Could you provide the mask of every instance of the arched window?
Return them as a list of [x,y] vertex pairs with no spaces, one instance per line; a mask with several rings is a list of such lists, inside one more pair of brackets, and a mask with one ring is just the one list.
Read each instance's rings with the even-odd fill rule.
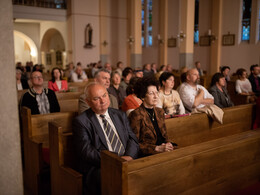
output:
[[62,52],[60,51],[56,51],[56,65],[62,65]]
[[141,43],[142,41],[142,46],[152,46],[153,41],[152,34],[152,0],[142,0],[142,36]]
[[249,41],[250,39],[250,33],[251,17],[251,12],[252,4],[252,0],[243,0],[242,13],[243,13],[242,18],[242,36],[241,40],[244,41]]
[[194,19],[195,17],[194,26],[194,44],[198,44],[199,42],[199,0],[195,0],[195,15]]

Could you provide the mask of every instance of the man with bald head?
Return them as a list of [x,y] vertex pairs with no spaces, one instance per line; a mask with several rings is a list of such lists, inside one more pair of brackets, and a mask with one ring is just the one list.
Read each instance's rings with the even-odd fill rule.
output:
[[[107,89],[110,87],[110,77],[111,79],[110,72],[108,70],[104,69],[101,69],[97,71],[94,76],[94,81],[102,85]],[[79,101],[79,114],[83,112],[89,108],[89,106],[85,100],[86,100],[86,93],[84,93],[80,96]],[[118,104],[117,100],[115,96],[111,94],[109,94],[110,104],[109,106],[113,108],[118,109]]]
[[73,124],[74,143],[79,160],[79,168],[83,175],[84,188],[83,191],[87,194],[101,194],[100,169],[100,152],[103,150],[108,150],[117,154],[123,159],[128,161],[137,158],[139,147],[137,139],[135,135],[132,131],[125,113],[117,109],[109,108],[110,102],[107,90],[103,85],[96,83],[90,83],[86,88],[86,101],[90,108],[74,119]]
[[205,106],[205,105],[214,104],[214,97],[202,86],[198,84],[200,78],[198,70],[195,68],[187,71],[186,76],[186,82],[185,82],[180,86],[179,91],[180,96],[187,111],[192,112],[193,109],[197,108],[201,108]]

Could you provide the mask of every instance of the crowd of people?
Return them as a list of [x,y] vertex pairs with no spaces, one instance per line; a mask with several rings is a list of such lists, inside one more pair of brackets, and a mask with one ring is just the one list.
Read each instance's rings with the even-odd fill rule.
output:
[[[178,145],[168,138],[165,120],[170,117],[176,117],[185,116],[196,112],[201,108],[213,105],[219,109],[234,106],[230,98],[227,88],[227,83],[230,79],[229,73],[231,67],[223,66],[219,72],[215,73],[212,77],[211,84],[208,90],[200,84],[200,78],[204,73],[200,66],[200,62],[195,62],[195,67],[190,69],[182,68],[180,77],[181,83],[176,90],[173,89],[175,84],[175,77],[171,65],[163,65],[158,69],[156,64],[145,64],[142,69],[141,67],[133,69],[129,67],[123,68],[123,62],[118,62],[114,71],[109,63],[104,64],[104,68],[98,63],[93,63],[91,72],[94,82],[88,82],[83,94],[79,97],[79,114],[73,121],[73,131],[76,151],[79,158],[80,169],[83,174],[86,185],[85,192],[91,194],[100,194],[100,151],[107,150],[116,153],[124,159],[128,161],[136,158],[150,155],[162,152],[167,152],[176,149]],[[48,83],[48,88],[43,88],[43,76],[41,71],[35,68],[30,75],[31,88],[27,85],[23,84],[27,78],[23,78],[23,71],[21,67],[17,67],[16,76],[17,77],[17,90],[29,88],[23,96],[21,100],[21,106],[28,106],[31,110],[32,114],[43,114],[61,111],[54,91],[64,92],[68,90],[68,82],[79,82],[88,81],[88,78],[80,63],[75,67],[71,62],[67,70],[63,71],[58,68],[54,68],[51,73],[51,79]],[[236,73],[237,77],[236,84],[236,90],[238,94],[248,96],[248,102],[255,102],[260,92],[259,65],[252,65],[250,69],[251,73],[247,79],[246,69],[238,69]]]

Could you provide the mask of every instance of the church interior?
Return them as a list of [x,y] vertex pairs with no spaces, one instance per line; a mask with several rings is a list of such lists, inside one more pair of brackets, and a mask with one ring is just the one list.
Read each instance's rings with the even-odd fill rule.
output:
[[[260,64],[260,0],[126,0],[2,0],[0,4],[0,49],[2,75],[1,80],[1,112],[0,153],[2,157],[0,164],[1,173],[0,180],[0,192],[4,194],[45,194],[39,190],[42,186],[31,191],[24,188],[25,180],[32,177],[23,176],[23,163],[21,143],[22,135],[20,129],[22,120],[19,114],[15,76],[15,66],[19,61],[24,66],[29,62],[40,65],[45,75],[49,74],[55,66],[65,70],[72,61],[75,66],[79,61],[86,72],[91,69],[93,63],[99,63],[103,66],[109,62],[114,69],[119,61],[125,66],[134,69],[142,68],[144,64],[156,63],[158,70],[161,65],[170,65],[176,74],[184,67],[194,68],[195,62],[200,62],[206,80],[207,76],[211,77],[224,66],[230,67],[230,76],[236,73],[237,69],[242,68],[250,75],[250,66],[254,64]],[[115,158],[107,153],[102,154],[108,162],[103,164],[115,176],[102,189],[108,190],[106,194],[147,194],[151,188],[150,194],[168,193],[203,194],[248,194],[247,187],[251,185],[252,194],[260,193],[260,133],[245,132],[245,128],[250,129],[254,115],[255,105],[248,104],[231,111],[227,110],[226,115],[229,124],[225,124],[232,137],[228,139],[223,137],[219,142],[215,140],[209,143],[193,148],[190,141],[186,146],[190,148],[171,155],[160,154],[158,159],[147,156],[147,160],[140,160],[128,165]],[[61,188],[72,182],[69,193],[73,194],[73,187],[80,188],[78,177],[75,172],[73,183],[64,172],[64,182],[58,182],[59,188],[50,190],[52,194],[61,194]],[[205,124],[209,129],[205,121],[209,120],[205,115],[186,129],[188,133],[190,129]],[[158,175],[157,180],[166,178],[172,182],[164,182],[156,188],[151,186]],[[181,178],[174,178],[173,174],[168,174],[166,169],[179,169],[175,173]],[[177,126],[188,124],[189,120],[179,119]],[[213,133],[209,134],[203,132],[201,140],[206,140],[205,136],[219,136]],[[224,126],[214,125],[209,127],[215,128],[224,133]],[[224,166],[225,162],[233,163],[237,160],[240,165]],[[208,173],[203,173],[203,166],[209,166]],[[186,177],[185,169],[195,174]],[[39,177],[32,182],[33,186],[38,185]],[[215,162],[220,162],[218,167],[211,166]],[[188,178],[186,186],[183,182],[182,178]],[[214,175],[220,175],[216,180],[212,179]],[[198,176],[197,182],[190,181]],[[248,140],[242,140],[247,137],[255,137]],[[60,115],[64,119],[70,116]],[[140,185],[134,186],[140,179]],[[246,156],[240,161],[239,156]],[[207,159],[212,159],[208,165]],[[115,163],[121,168],[115,168]],[[104,173],[104,178],[110,178]],[[115,189],[118,184],[121,189]],[[143,169],[143,162],[147,169]],[[230,140],[234,142],[231,147]],[[258,149],[248,150],[253,147]],[[133,191],[128,190],[135,187]]]

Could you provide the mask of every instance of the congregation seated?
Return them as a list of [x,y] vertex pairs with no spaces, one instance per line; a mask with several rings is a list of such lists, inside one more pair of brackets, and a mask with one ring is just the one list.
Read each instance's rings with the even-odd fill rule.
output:
[[164,109],[166,115],[181,115],[185,114],[185,109],[181,99],[180,98],[179,93],[175,90],[173,90],[174,84],[174,76],[173,74],[168,72],[163,72],[165,73],[162,73],[159,79],[161,87],[161,88],[159,91],[159,100],[157,106]]
[[[94,78],[94,82],[96,82],[102,85],[107,89],[110,87],[110,74],[108,70],[104,69],[99,69],[95,74]],[[79,114],[83,112],[89,108],[89,106],[86,101],[86,97],[85,92],[80,96],[79,101]],[[118,109],[118,104],[117,100],[115,96],[111,94],[109,94],[110,103],[110,107],[117,109]]]
[[151,70],[153,73],[154,74],[158,73],[157,72],[157,64],[156,63],[152,63],[151,66]]
[[95,74],[98,70],[99,70],[98,65],[97,63],[93,63],[92,66],[91,73],[93,79]]
[[158,100],[158,82],[154,78],[148,77],[141,79],[139,79],[136,84],[134,88],[134,92],[136,93],[137,97],[143,100],[143,104],[139,107],[130,113],[129,118],[130,124],[133,131],[136,135],[139,142],[140,150],[139,155],[140,157],[154,154],[163,152],[172,151],[175,147],[168,138],[167,133],[165,122],[164,114],[164,110],[160,108],[156,107]]
[[143,78],[144,74],[143,75],[143,70],[140,68],[138,67],[134,69],[133,74],[134,72],[134,77],[141,78]]
[[56,67],[57,68],[53,68],[51,74],[52,79],[49,81],[48,82],[48,88],[54,91],[55,92],[64,92],[68,90],[68,85],[67,81],[62,79],[62,74],[60,69]]
[[253,91],[252,92],[252,87],[250,82],[247,78],[247,73],[245,69],[241,68],[237,70],[237,74],[238,78],[236,81],[236,86],[235,86],[237,94],[244,95],[248,97],[248,102],[255,102],[256,98],[256,97]]
[[168,72],[173,72],[173,69],[171,64],[167,64],[166,69],[165,71]]
[[130,80],[133,76],[133,72],[132,68],[128,67],[127,67],[123,70],[122,75],[122,80],[120,84],[121,87],[123,87],[123,89],[125,92],[129,84]]
[[260,73],[259,66],[256,64],[255,64],[251,66],[250,69],[251,73],[249,77],[248,78],[249,82],[250,81],[252,87],[252,91],[254,92],[256,96],[259,96],[260,94],[260,79],[259,75]]
[[160,71],[156,73],[155,76],[158,81],[160,76],[163,72],[167,71],[166,70],[166,65],[161,65],[159,70]]
[[104,64],[104,70],[105,68],[108,72],[109,70],[110,75],[112,73],[112,69],[111,64],[107,62],[107,63]]
[[131,78],[130,82],[126,90],[127,97],[125,98],[123,102],[121,110],[122,109],[126,113],[128,117],[130,113],[137,108],[142,104],[142,100],[136,96],[136,94],[134,92],[134,87],[139,78],[135,77],[134,77],[132,78]]
[[143,77],[148,77],[153,76],[154,73],[153,72],[151,69],[151,64],[145,64],[143,67]]
[[72,75],[74,72],[74,67],[75,69],[73,62],[70,62],[67,66],[67,68],[64,73],[64,75],[67,79],[68,82],[71,82],[72,80]]
[[201,65],[200,61],[196,61],[195,63],[195,67],[199,73],[199,75],[200,77],[204,75],[203,72],[202,68],[201,70]]
[[28,79],[22,79],[22,73],[21,69],[17,68],[16,71],[16,80],[17,90],[21,90],[28,89],[29,87],[27,80]]
[[116,66],[116,70],[115,71],[119,73],[120,77],[122,77],[123,67],[123,62],[119,61],[118,61]]
[[75,150],[78,157],[78,167],[83,175],[84,194],[90,194],[97,195],[101,194],[101,181],[100,168],[101,160],[100,153],[104,150],[108,150],[117,154],[122,158],[128,161],[137,158],[138,150],[139,150],[138,141],[135,135],[132,131],[125,113],[117,109],[109,108],[110,103],[108,93],[106,89],[103,85],[96,83],[91,83],[86,88],[86,101],[90,108],[80,115],[76,117],[73,123],[73,133]]
[[229,107],[234,106],[233,102],[232,102],[228,93],[225,87],[226,85],[226,80],[225,76],[221,73],[215,73],[212,78],[211,85],[209,91],[214,98],[214,104],[221,108]]
[[120,74],[116,71],[114,72],[112,72],[111,79],[111,84],[109,88],[107,89],[109,93],[110,94],[111,94],[116,97],[118,104],[119,109],[121,107],[124,100],[126,96],[126,92],[123,88],[123,87],[120,86],[121,79]]
[[229,75],[230,69],[230,67],[228,66],[225,66],[221,67],[221,68],[220,72],[224,75],[226,82],[226,83],[231,80]]
[[214,98],[203,86],[198,84],[200,77],[199,78],[199,73],[195,67],[194,69],[190,69],[186,74],[186,82],[182,83],[180,87],[179,88],[179,94],[187,111],[191,112],[196,108],[201,108],[205,106],[206,105],[214,104]]
[[32,85],[32,86],[23,96],[21,100],[21,107],[25,106],[31,109],[31,114],[43,114],[56,112],[60,112],[60,108],[55,92],[50,89],[46,88],[43,87],[43,78],[42,73],[38,71],[35,71],[31,73],[31,78],[30,78]]
[[76,69],[75,70],[72,74],[71,80],[73,81],[71,82],[81,82],[88,81],[87,75],[86,74],[82,69],[81,65],[77,65]]

